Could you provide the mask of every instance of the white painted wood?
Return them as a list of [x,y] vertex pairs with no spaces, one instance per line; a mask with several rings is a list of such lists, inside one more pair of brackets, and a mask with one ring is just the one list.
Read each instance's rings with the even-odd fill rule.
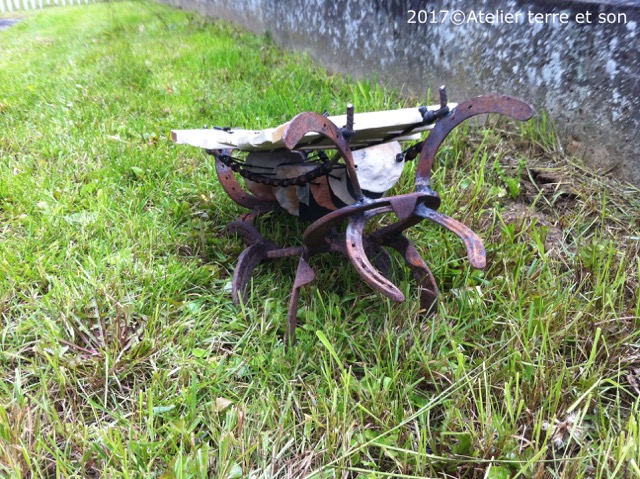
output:
[[[219,130],[200,129],[194,130],[172,130],[172,140],[179,144],[187,144],[208,149],[221,149],[228,148],[248,151],[269,150],[285,147],[281,139],[289,122],[276,127],[258,131],[252,130],[232,130],[231,133]],[[409,126],[423,120],[417,108],[355,114],[354,119],[355,134],[351,142],[351,146],[366,146],[381,140],[392,134],[399,134]],[[333,146],[327,139],[316,144],[319,134],[311,133],[306,135],[300,142],[297,149],[320,149]],[[432,129],[434,125],[429,125],[416,128],[414,133],[397,138],[396,141],[405,141],[416,140],[420,138],[420,132]],[[340,127],[346,123],[346,115],[327,117],[333,123]],[[449,104],[450,108],[454,108],[458,104]],[[440,106],[430,106],[431,110]]]
[[[207,149],[241,149],[247,151],[253,151],[268,150],[285,147],[282,142],[269,143],[268,146],[264,144],[258,147],[247,145],[241,137],[232,137],[231,135],[213,130],[203,129],[197,129],[193,130],[172,130],[172,141],[181,144],[186,144]],[[383,136],[374,136],[366,139],[353,139],[350,146],[354,147],[367,146],[378,141],[383,139]],[[332,143],[327,141],[323,141],[316,144],[309,145],[305,145],[301,142],[296,149],[305,150],[309,150],[324,149],[333,147]],[[419,140],[421,136],[419,132],[415,134],[402,136],[395,139],[397,141],[408,141]],[[315,135],[311,136],[305,137],[304,141],[308,142],[318,137]]]
[[[172,130],[172,141],[178,144],[186,144],[206,149],[218,149],[237,148],[233,140],[233,135],[222,131],[206,129],[195,129],[191,130]],[[234,133],[242,130],[237,130]]]
[[[237,149],[246,151],[267,150],[284,147],[281,131],[274,131],[270,129],[262,132],[256,135],[243,135],[236,138],[234,145]],[[392,133],[400,133],[400,131],[388,131],[381,134],[378,132],[356,131],[351,143],[352,146],[366,146],[382,139]],[[298,149],[320,149],[330,147],[334,144],[327,140],[323,140],[316,144],[319,135],[310,132],[301,140],[297,146]],[[406,141],[420,138],[419,134],[417,135],[412,135],[402,138],[401,141]],[[431,125],[427,130],[432,128]]]

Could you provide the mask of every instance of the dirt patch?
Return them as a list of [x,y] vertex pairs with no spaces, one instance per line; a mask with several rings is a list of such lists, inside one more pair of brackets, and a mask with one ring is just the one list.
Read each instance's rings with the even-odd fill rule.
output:
[[531,207],[521,203],[511,203],[501,215],[502,221],[506,224],[511,224],[515,225],[517,231],[521,230],[526,228],[526,223],[532,223],[536,226],[545,228],[544,245],[547,255],[557,259],[563,259],[569,254],[575,254],[575,247],[567,245],[564,239],[563,230],[559,227],[558,222],[548,215]]
[[521,186],[524,199],[529,203],[533,203],[540,194],[545,197],[548,204],[557,207],[562,206],[566,208],[572,208],[579,195],[576,183],[572,180],[570,175],[565,174],[560,168],[537,168],[527,168],[526,175],[522,176]]

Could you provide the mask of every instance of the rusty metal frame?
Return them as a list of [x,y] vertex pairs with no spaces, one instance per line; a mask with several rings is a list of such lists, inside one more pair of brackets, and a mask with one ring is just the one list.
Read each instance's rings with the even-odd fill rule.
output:
[[[288,150],[294,150],[299,141],[309,132],[318,133],[334,144],[337,153],[331,162],[344,161],[357,201],[353,204],[328,213],[309,225],[303,233],[303,247],[281,247],[265,239],[253,224],[257,216],[277,207],[277,203],[262,200],[247,192],[237,180],[233,171],[219,159],[228,151],[210,151],[216,158],[216,172],[223,189],[235,202],[251,211],[229,225],[228,231],[240,235],[247,246],[238,259],[232,282],[233,302],[238,303],[247,299],[247,288],[254,269],[264,261],[282,258],[299,257],[298,265],[289,302],[286,335],[287,343],[295,342],[296,318],[301,289],[313,281],[316,274],[307,261],[312,255],[328,252],[337,252],[347,257],[367,284],[393,301],[405,301],[405,295],[389,280],[390,258],[384,247],[396,250],[405,260],[420,289],[420,304],[425,313],[433,313],[437,307],[438,288],[434,277],[415,245],[402,233],[424,220],[436,223],[454,233],[463,241],[471,267],[482,269],[486,264],[486,252],[481,238],[465,225],[437,211],[440,205],[440,197],[431,187],[431,172],[437,152],[449,133],[463,121],[480,114],[497,113],[522,121],[532,118],[533,109],[530,105],[514,98],[498,95],[480,96],[464,102],[450,111],[446,107],[446,93],[442,92],[444,107],[437,112],[437,123],[425,141],[420,146],[420,157],[416,173],[415,192],[371,200],[362,194],[349,144],[353,123],[341,129],[321,115],[309,112],[299,114],[290,123],[282,136]],[[395,212],[397,222],[365,235],[365,226],[374,216]],[[338,233],[340,227],[346,223],[345,233]],[[373,263],[369,260],[368,253],[374,257]]]

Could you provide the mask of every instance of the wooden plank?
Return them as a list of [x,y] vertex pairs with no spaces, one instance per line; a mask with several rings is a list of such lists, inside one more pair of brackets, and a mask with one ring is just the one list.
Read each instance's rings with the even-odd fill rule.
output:
[[[230,132],[212,129],[172,130],[172,140],[179,144],[187,144],[208,149],[221,149],[228,148],[248,151],[271,150],[285,147],[281,139],[289,122],[276,127],[258,131],[252,130],[234,130]],[[400,135],[408,126],[421,122],[422,118],[417,108],[384,111],[354,114],[354,124],[355,134],[352,140],[352,146],[365,146],[379,141],[391,135]],[[318,142],[319,134],[311,133],[302,138],[297,149],[318,149],[331,147],[331,143],[325,140]],[[398,141],[418,140],[421,132],[432,129],[434,125],[419,126],[410,134],[397,138]],[[338,126],[343,126],[346,122],[346,115],[327,117]],[[450,108],[454,108],[457,104],[449,104]],[[440,106],[431,106],[431,110]]]
[[191,130],[172,130],[172,141],[178,144],[185,144],[206,149],[237,149],[232,139],[232,135],[222,131],[205,129],[193,129]]
[[[271,150],[285,147],[281,142],[265,144],[260,148],[239,144],[234,136],[214,130],[202,129],[195,129],[193,130],[172,130],[172,141],[178,144],[185,144],[207,149],[240,149],[246,151]],[[382,140],[385,136],[373,135],[365,139],[359,138],[354,138],[351,143],[351,147],[356,147],[367,146]],[[333,144],[327,140],[316,143],[303,145],[299,145],[296,149],[303,150],[312,150],[334,148]],[[419,140],[421,136],[420,132],[412,134],[401,136],[395,139],[395,141],[412,141]]]
[[[358,113],[354,114],[354,126],[355,134],[353,141],[360,141],[365,142],[370,138],[379,138],[387,136],[393,133],[400,133],[409,126],[421,122],[422,118],[418,108],[403,109],[374,112]],[[257,134],[252,135],[248,134],[240,136],[236,141],[236,145],[240,149],[249,151],[254,150],[271,149],[282,146],[281,138],[289,122],[275,128],[263,130]],[[327,118],[339,127],[346,125],[346,115],[339,115]],[[303,147],[307,143],[315,141],[319,135],[315,134],[307,134],[298,146]],[[432,129],[434,125],[428,125],[416,129],[416,131],[424,131]],[[437,109],[440,105],[431,105],[429,109]],[[449,104],[450,108],[454,108],[457,104]]]

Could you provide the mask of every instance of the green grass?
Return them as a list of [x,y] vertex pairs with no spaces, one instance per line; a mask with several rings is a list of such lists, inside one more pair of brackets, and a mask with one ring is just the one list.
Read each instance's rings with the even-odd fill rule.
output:
[[[439,157],[433,183],[444,199],[442,210],[474,228],[486,240],[489,267],[483,272],[470,270],[458,239],[432,225],[421,225],[410,233],[431,266],[443,292],[437,316],[421,318],[414,284],[399,272],[395,279],[408,294],[408,301],[397,305],[372,292],[343,260],[324,255],[313,259],[318,285],[303,291],[298,344],[287,351],[282,344],[288,296],[296,266],[293,261],[267,264],[255,272],[251,299],[243,309],[232,306],[228,285],[242,242],[224,235],[225,224],[244,212],[224,195],[215,178],[213,161],[199,150],[169,142],[170,129],[217,125],[255,128],[273,126],[304,110],[340,112],[349,100],[361,111],[407,106],[426,99],[405,99],[371,82],[353,82],[313,67],[308,58],[279,51],[270,41],[204,18],[153,3],[127,2],[45,10],[28,16],[0,36],[0,476],[14,478],[157,478],[316,477],[618,478],[640,476],[640,427],[638,420],[640,385],[639,190],[601,177],[564,155],[546,116],[520,127],[503,121],[457,131]],[[298,243],[305,225],[272,213],[260,224],[284,245]],[[412,164],[397,191],[412,191]]]

